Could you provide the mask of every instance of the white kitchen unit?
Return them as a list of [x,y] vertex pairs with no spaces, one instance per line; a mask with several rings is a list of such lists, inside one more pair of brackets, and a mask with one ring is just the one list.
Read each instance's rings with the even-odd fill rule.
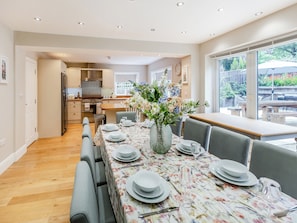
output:
[[40,138],[54,137],[62,135],[61,122],[62,124],[62,108],[62,93],[61,86],[62,82],[61,75],[62,73],[66,74],[66,65],[63,61],[59,60],[49,59],[39,59],[38,62],[38,111],[38,133]]
[[67,103],[68,119],[68,123],[81,123],[81,100],[68,100]]
[[71,67],[69,68],[67,68],[68,85],[68,88],[80,88],[81,86],[81,68]]
[[108,69],[104,69],[102,70],[103,78],[102,88],[110,89],[114,89],[114,74],[112,70]]

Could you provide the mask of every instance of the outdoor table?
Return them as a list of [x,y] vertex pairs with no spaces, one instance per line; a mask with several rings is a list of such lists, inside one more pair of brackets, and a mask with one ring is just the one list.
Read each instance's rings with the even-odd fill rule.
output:
[[[175,144],[179,142],[179,138],[174,136],[172,147],[169,152],[163,155],[157,154],[149,149],[149,129],[136,126],[132,127],[120,127],[120,131],[127,134],[126,140],[119,143],[110,142],[105,139],[109,133],[102,130],[102,126],[99,127],[94,138],[95,143],[103,145],[102,156],[105,163],[107,182],[109,190],[111,201],[117,222],[156,222],[160,223],[164,222],[199,222],[203,223],[220,222],[295,222],[297,219],[297,214],[293,213],[281,218],[273,217],[271,213],[296,204],[296,200],[282,193],[282,200],[273,203],[266,200],[258,190],[258,186],[246,187],[236,186],[228,183],[218,186],[216,177],[209,172],[209,164],[219,161],[219,158],[207,153],[196,160],[191,156],[176,153]],[[126,185],[127,179],[141,169],[146,169],[157,173],[161,176],[170,176],[170,181],[169,186],[171,191],[169,197],[162,202],[155,204],[148,204],[138,201],[130,196],[126,190]],[[166,207],[173,207],[178,206],[182,203],[183,197],[179,192],[182,188],[179,178],[179,165],[186,164],[192,168],[192,178],[193,184],[189,191],[193,204],[188,208],[179,207],[179,209],[171,212],[158,214],[143,218],[139,218],[138,213],[160,210]],[[140,159],[131,163],[122,163],[112,158],[112,153],[119,145],[126,144],[132,145],[140,151],[141,155]]]

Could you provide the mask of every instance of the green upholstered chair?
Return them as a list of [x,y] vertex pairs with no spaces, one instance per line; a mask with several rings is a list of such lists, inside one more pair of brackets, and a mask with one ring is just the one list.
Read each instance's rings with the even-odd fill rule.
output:
[[207,123],[196,120],[191,118],[187,118],[185,121],[184,126],[184,139],[193,140],[201,144],[201,146],[205,148],[205,150],[208,150],[209,141],[209,137],[211,128],[211,125]]
[[282,191],[291,196],[297,199],[297,153],[286,149],[276,145],[273,145],[269,143],[257,140],[253,141],[250,165],[250,171],[255,174],[258,178],[263,177],[270,178],[278,182],[281,186]]
[[88,137],[84,137],[82,141],[82,144],[80,158],[81,161],[85,161],[89,164],[94,181],[95,185],[98,186],[105,184],[106,184],[105,167],[103,161],[97,162],[95,160],[93,148],[93,146],[90,142],[89,138]]
[[116,112],[116,123],[120,123],[120,121],[122,118],[123,117],[127,117],[128,120],[133,120],[131,121],[136,122],[136,112],[130,111],[125,111],[121,112]]
[[246,136],[220,127],[214,126],[211,129],[209,145],[209,153],[213,154],[222,159],[228,159],[236,161],[241,163],[247,166],[249,153],[251,139],[250,138]]
[[171,129],[173,134],[178,135],[176,136],[180,137],[182,132],[182,127],[183,121],[182,117],[179,117],[176,122],[170,125]]
[[110,201],[107,185],[104,185],[97,187],[97,195],[94,187],[92,175],[88,164],[84,161],[80,161],[77,165],[75,175],[72,197],[70,209],[70,223],[114,223],[116,222],[113,210]]

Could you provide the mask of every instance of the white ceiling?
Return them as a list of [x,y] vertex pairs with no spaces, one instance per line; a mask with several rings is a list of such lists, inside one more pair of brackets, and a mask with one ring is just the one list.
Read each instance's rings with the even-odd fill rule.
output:
[[[268,15],[281,9],[297,3],[297,0],[181,0],[185,4],[179,8],[177,5],[178,0],[73,0],[25,0],[0,0],[0,22],[13,30],[18,31],[93,37],[120,39],[152,41],[179,43],[201,43]],[[160,58],[158,55],[146,56],[132,55],[125,52],[106,51],[102,52],[92,52],[87,50],[83,52],[70,51],[68,52],[57,49],[52,52],[48,52],[44,49],[45,55],[49,54],[50,56],[73,62],[88,62],[107,63],[126,64],[144,64],[148,64]],[[42,21],[36,22],[33,17],[40,17]],[[264,12],[259,16],[254,16],[258,12]],[[219,13],[218,8],[225,9]],[[85,25],[79,25],[78,22],[83,22]],[[119,30],[117,26],[123,26]]]

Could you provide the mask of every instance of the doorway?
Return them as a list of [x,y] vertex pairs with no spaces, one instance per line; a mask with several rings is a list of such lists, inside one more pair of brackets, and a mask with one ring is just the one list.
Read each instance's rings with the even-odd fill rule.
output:
[[26,58],[26,63],[25,68],[26,66],[25,75],[25,87],[26,91],[25,96],[25,139],[26,146],[28,146],[34,142],[38,137],[37,130],[37,63],[36,61],[29,58]]

